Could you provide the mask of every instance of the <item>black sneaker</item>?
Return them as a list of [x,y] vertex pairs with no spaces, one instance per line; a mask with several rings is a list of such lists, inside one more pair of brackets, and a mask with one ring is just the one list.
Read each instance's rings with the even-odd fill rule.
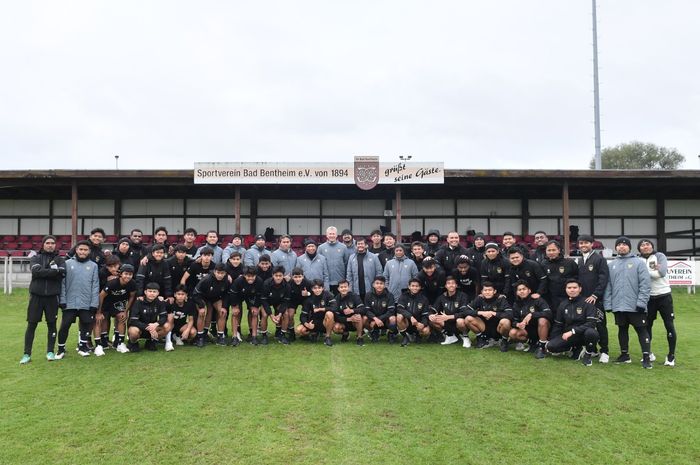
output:
[[290,343],[289,339],[283,334],[278,338],[278,342],[284,345],[289,345]]
[[581,347],[574,347],[571,349],[571,353],[570,358],[574,360],[578,360],[580,359],[583,352],[583,348]]
[[343,332],[341,338],[341,342],[347,342],[349,338],[349,333],[347,332]]
[[644,354],[643,356],[642,363],[642,367],[645,369],[652,369],[653,367],[652,363],[648,354]]
[[372,343],[377,343],[379,340],[380,335],[380,331],[377,329],[375,329],[371,331],[370,335],[370,339]]
[[537,345],[534,355],[536,359],[544,359],[546,355],[546,353],[544,349],[545,348],[540,345]]
[[588,367],[592,365],[592,354],[586,351],[583,355],[581,361],[581,362],[584,366]]
[[363,346],[364,344],[364,338],[362,337],[358,337],[356,341],[356,345],[359,346]]
[[405,347],[406,346],[410,343],[410,339],[408,335],[409,334],[404,334],[402,338],[401,345],[401,347]]
[[252,345],[257,346],[259,343],[257,336],[253,336],[252,338],[251,336],[250,343]]
[[145,349],[149,351],[157,351],[157,348],[156,341],[151,339],[149,340],[147,340],[145,344]]
[[267,333],[263,333],[262,337],[261,338],[261,344],[264,345],[268,345],[269,342],[268,335]]
[[216,344],[220,346],[225,346],[226,344],[225,337],[222,333],[221,335],[218,335],[217,339]]
[[245,340],[246,340],[246,342],[252,343],[253,338],[252,333],[249,333]]
[[295,329],[290,329],[287,333],[287,338],[289,342],[293,342],[296,340],[296,336],[294,330]]
[[325,337],[324,340],[324,344],[329,347],[333,345],[333,343],[330,337]]
[[275,336],[278,340],[282,334],[282,331],[280,327],[277,327],[275,332]]
[[499,348],[501,352],[507,352],[509,348],[509,344],[507,339],[503,338],[501,338],[499,344]]
[[309,340],[311,343],[315,343],[318,341],[319,335],[318,333],[314,331],[308,336]]
[[231,346],[233,347],[237,347],[240,343],[239,339],[237,337],[233,337],[230,343]]
[[205,339],[203,335],[199,335],[196,339],[195,345],[199,348],[203,348],[205,344]]
[[[536,353],[540,346],[539,342],[535,341],[528,341],[528,347],[527,352],[530,353]],[[544,358],[542,357],[537,357],[540,358]]]
[[127,347],[130,353],[131,352],[138,352],[141,350],[138,342],[129,342]]
[[627,364],[631,363],[631,358],[629,354],[627,353],[621,353],[621,355],[613,361],[615,362],[613,363],[627,363]]
[[476,344],[476,348],[480,349],[485,348],[489,346],[489,342],[487,337],[484,335],[480,335],[475,339],[477,339]]
[[388,341],[390,344],[394,344],[396,341],[397,337],[396,333],[392,332],[389,332],[388,335]]

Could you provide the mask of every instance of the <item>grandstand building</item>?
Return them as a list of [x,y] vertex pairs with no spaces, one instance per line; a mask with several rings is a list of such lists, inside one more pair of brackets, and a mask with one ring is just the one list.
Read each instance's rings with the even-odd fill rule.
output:
[[414,233],[424,236],[429,229],[438,229],[443,235],[452,230],[458,231],[467,242],[473,232],[482,232],[496,240],[505,230],[515,233],[521,242],[531,243],[535,231],[542,230],[569,243],[578,233],[591,233],[607,248],[612,248],[616,237],[623,234],[633,238],[647,237],[657,240],[658,248],[672,255],[697,255],[700,247],[700,171],[629,171],[457,170],[445,170],[445,184],[415,185],[380,185],[366,192],[353,185],[295,185],[274,183],[251,185],[204,185],[193,183],[193,170],[33,170],[29,171],[0,171],[0,254],[22,255],[39,248],[41,236],[48,233],[58,236],[60,249],[67,250],[73,241],[98,226],[106,230],[108,243],[138,227],[148,236],[156,226],[166,226],[174,243],[188,226],[203,234],[209,229],[218,230],[224,243],[235,232],[247,235],[261,233],[294,235],[294,248],[300,248],[302,239],[308,236],[322,236],[327,226],[351,229],[355,235],[368,235],[371,230],[380,228],[400,234],[408,242]]

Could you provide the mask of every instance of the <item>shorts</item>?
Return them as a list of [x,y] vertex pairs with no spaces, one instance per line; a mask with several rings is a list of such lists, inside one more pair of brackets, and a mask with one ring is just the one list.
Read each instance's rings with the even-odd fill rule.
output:
[[485,330],[483,333],[489,337],[495,339],[500,338],[500,334],[499,334],[497,329],[500,320],[496,317],[493,317],[488,320],[480,316],[476,316],[479,318],[485,323]]
[[75,322],[76,317],[78,317],[80,322],[84,324],[90,324],[94,323],[95,317],[95,312],[90,310],[80,309],[65,309],[62,313],[62,320],[68,320],[71,324]]
[[630,312],[614,312],[615,322],[616,326],[623,326],[630,325],[636,328],[646,326],[647,322],[647,317],[646,313]]
[[673,321],[674,317],[673,299],[671,294],[667,294],[661,296],[651,297],[648,303],[647,308],[648,322],[653,322],[657,317],[659,313],[664,321]]
[[186,326],[187,322],[187,318],[183,318],[175,320],[174,321],[174,326],[172,331],[175,333],[180,333],[182,328]]
[[27,309],[27,322],[34,323],[38,323],[42,321],[42,316],[45,316],[46,322],[56,322],[58,313],[59,304],[59,300],[58,296],[39,296],[31,293]]
[[[387,315],[385,316],[384,315],[376,317],[381,320],[385,327],[388,327],[390,324],[390,319],[392,315]],[[369,321],[371,322],[372,320],[373,319],[368,317]]]
[[119,309],[112,307],[108,308],[103,308],[102,312],[105,318],[118,317],[116,316],[125,312],[125,310],[123,309]]

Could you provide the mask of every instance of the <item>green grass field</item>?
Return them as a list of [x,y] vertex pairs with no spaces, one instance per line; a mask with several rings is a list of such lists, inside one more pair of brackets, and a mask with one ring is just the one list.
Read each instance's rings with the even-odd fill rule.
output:
[[[120,354],[110,350],[104,358],[80,358],[72,348],[77,324],[70,331],[68,356],[63,361],[45,362],[46,326],[38,327],[32,363],[19,367],[25,326],[26,290],[0,298],[0,389],[2,393],[0,435],[1,464],[312,464],[614,464],[700,464],[700,385],[697,361],[700,345],[692,335],[700,333],[698,299],[683,292],[674,294],[679,336],[676,368],[663,367],[666,344],[662,323],[658,320],[654,348],[659,359],[652,370],[643,370],[639,364],[640,352],[633,331],[631,346],[634,364],[620,366],[595,364],[590,369],[566,358],[534,359],[531,355],[513,351],[503,354],[496,348],[481,350],[423,344],[402,348],[383,343],[361,347],[338,343],[332,348],[300,341],[287,347],[277,344],[258,347],[178,347],[175,352]],[[611,356],[618,356],[616,329],[611,326]]]

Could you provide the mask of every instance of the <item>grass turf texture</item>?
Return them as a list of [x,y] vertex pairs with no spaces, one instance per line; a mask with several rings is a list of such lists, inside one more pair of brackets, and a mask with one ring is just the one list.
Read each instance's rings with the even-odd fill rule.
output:
[[[49,363],[44,360],[46,326],[42,323],[36,333],[33,360],[28,366],[18,366],[22,351],[27,292],[0,297],[0,390],[3,394],[0,433],[2,464],[121,464],[125,463],[270,464],[457,464],[605,463],[692,464],[700,463],[700,429],[696,415],[700,408],[697,361],[700,345],[692,335],[700,332],[700,316],[696,298],[681,291],[674,293],[679,336],[677,367],[663,367],[666,345],[662,322],[656,320],[654,349],[658,359],[653,370],[642,370],[636,334],[631,330],[632,365],[586,367],[565,357],[540,360],[519,352],[500,353],[496,347],[482,350],[432,344],[390,346],[385,342],[358,348],[353,341],[331,347],[299,341],[287,347],[275,343],[265,347],[177,347],[175,352],[120,354],[111,349],[104,358],[80,358],[73,348],[78,324],[72,326],[66,359]],[[616,328],[609,323],[612,358],[618,355]]]

